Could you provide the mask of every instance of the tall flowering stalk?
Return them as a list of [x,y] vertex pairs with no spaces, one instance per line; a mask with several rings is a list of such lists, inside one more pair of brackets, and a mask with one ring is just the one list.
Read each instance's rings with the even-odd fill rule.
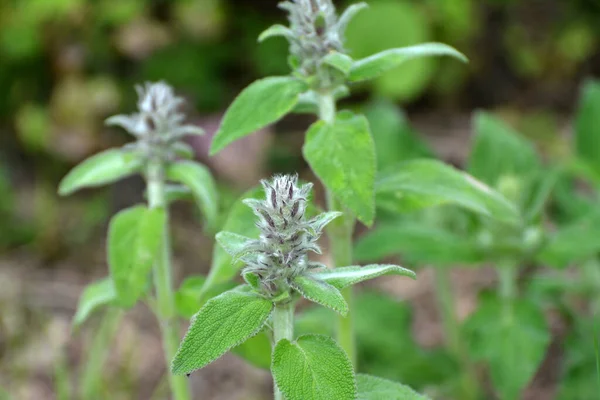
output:
[[[173,89],[163,81],[135,87],[139,96],[137,113],[129,115],[117,115],[108,119],[106,124],[121,126],[137,140],[119,149],[111,149],[89,158],[72,170],[61,182],[59,192],[64,195],[86,187],[93,187],[111,183],[138,172],[145,178],[147,191],[147,205],[138,205],[119,212],[110,222],[107,248],[110,277],[89,286],[82,296],[75,321],[78,325],[85,320],[91,311],[106,304],[113,309],[129,309],[141,300],[149,298],[161,327],[165,357],[168,361],[175,355],[179,340],[179,326],[175,306],[168,214],[168,190],[175,185],[188,192],[194,197],[208,224],[212,225],[216,219],[217,205],[217,194],[214,182],[207,168],[188,159],[193,157],[193,150],[181,140],[186,136],[204,133],[199,127],[184,124],[185,116],[180,110],[183,99],[175,95]],[[177,400],[191,399],[186,379],[168,374],[173,398]],[[102,354],[110,337],[105,340],[96,340],[96,350],[91,354]],[[100,363],[98,356],[94,362]]]
[[[278,5],[288,13],[289,26],[274,25],[259,35],[259,42],[275,37],[284,37],[289,43],[289,64],[291,72],[288,76],[268,77],[254,82],[239,95],[227,111],[211,146],[211,153],[216,153],[232,142],[278,120],[291,112],[314,113],[319,119],[307,131],[303,151],[305,159],[326,189],[328,210],[344,210],[343,216],[332,222],[328,228],[334,266],[341,267],[352,264],[352,235],[357,220],[369,226],[373,224],[375,216],[375,194],[376,158],[375,149],[368,122],[364,116],[346,110],[338,111],[336,101],[348,95],[350,84],[371,80],[413,58],[448,55],[465,61],[465,57],[450,46],[438,43],[430,43],[402,48],[390,49],[360,60],[354,60],[347,52],[344,45],[345,30],[353,17],[367,7],[365,3],[353,4],[339,15],[331,0],[287,0]],[[352,360],[356,361],[352,314],[338,318],[337,338]],[[350,288],[343,291],[346,302],[352,303],[352,293]]]
[[232,348],[239,345],[263,330],[270,330],[273,344],[271,370],[275,383],[275,400],[328,399],[355,399],[357,395],[357,378],[347,354],[332,338],[320,335],[304,335],[297,338],[294,334],[294,310],[297,300],[303,297],[346,316],[349,308],[340,291],[353,284],[382,275],[393,274],[415,277],[413,272],[395,265],[371,265],[364,267],[354,266],[332,270],[308,259],[309,252],[321,253],[317,241],[328,223],[342,215],[338,212],[326,212],[309,219],[305,213],[312,184],[298,185],[297,176],[275,176],[271,181],[262,180],[265,196],[264,200],[248,199],[244,201],[255,212],[260,233],[259,238],[255,239],[228,232],[222,232],[217,235],[218,242],[234,259],[243,261],[244,267],[242,273],[246,283],[209,300],[193,318],[189,329],[172,364],[172,372],[176,374],[188,374],[210,363]]

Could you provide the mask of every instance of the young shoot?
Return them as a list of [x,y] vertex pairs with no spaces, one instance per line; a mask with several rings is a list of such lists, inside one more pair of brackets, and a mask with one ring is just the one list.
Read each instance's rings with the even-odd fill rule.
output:
[[[243,90],[228,109],[211,145],[211,154],[216,153],[235,141],[281,119],[285,115],[296,112],[315,114],[319,118],[307,131],[303,148],[304,158],[326,189],[327,206],[330,211],[339,210],[345,212],[328,227],[334,266],[339,267],[352,265],[352,234],[357,220],[370,227],[374,223],[376,206],[376,153],[368,121],[363,115],[345,110],[338,111],[336,101],[348,95],[352,84],[371,80],[411,59],[422,57],[447,55],[466,62],[466,57],[450,46],[439,43],[430,43],[387,50],[355,61],[343,46],[346,27],[355,15],[366,8],[366,3],[353,4],[339,15],[331,0],[291,0],[281,2],[279,6],[288,13],[289,26],[275,25],[260,34],[259,41],[281,36],[289,42],[289,65],[292,72],[286,76],[269,77],[256,81]],[[352,318],[350,313],[345,317],[340,317],[337,326],[337,339],[355,364],[356,360]],[[342,291],[346,302],[351,303],[351,289]],[[419,192],[418,187],[410,186],[411,190]]]
[[172,373],[177,374],[188,374],[211,363],[232,348],[241,344],[264,329],[270,329],[273,347],[271,369],[275,384],[275,398],[292,400],[311,399],[356,399],[358,395],[356,379],[351,362],[344,350],[330,337],[310,334],[297,337],[293,333],[295,303],[302,297],[344,315],[348,312],[348,305],[339,290],[368,279],[391,274],[415,277],[414,272],[395,265],[383,265],[353,266],[331,269],[309,260],[309,253],[321,253],[317,241],[328,223],[340,216],[340,212],[325,212],[313,218],[307,218],[305,212],[312,184],[298,185],[297,176],[275,176],[271,181],[261,181],[266,196],[263,200],[249,199],[245,201],[257,217],[260,234],[258,240],[227,232],[218,233],[217,239],[221,246],[237,260],[243,260],[242,274],[246,283],[209,300],[193,318],[189,328],[172,363]]
[[[147,205],[138,205],[119,212],[110,222],[107,243],[108,260],[110,277],[87,287],[82,296],[75,319],[76,324],[82,324],[93,311],[103,306],[109,306],[113,309],[129,309],[142,299],[148,299],[160,323],[165,357],[169,361],[176,352],[179,340],[179,328],[177,323],[172,276],[170,240],[168,217],[169,194],[171,190],[184,191],[193,197],[202,211],[208,225],[212,226],[217,216],[217,194],[214,182],[207,168],[190,160],[194,154],[191,148],[181,140],[186,136],[202,134],[202,130],[196,126],[184,124],[185,115],[178,110],[183,102],[166,83],[158,82],[136,87],[139,96],[137,113],[129,115],[117,115],[108,119],[106,123],[123,128],[137,140],[121,148],[104,151],[86,160],[71,171],[60,184],[59,191],[61,195],[70,194],[80,189],[105,185],[139,172],[145,178],[147,187]],[[186,380],[170,375],[170,385],[175,400],[184,400],[190,398]],[[113,332],[108,332],[97,340],[92,354],[101,355],[109,345]],[[101,356],[90,358],[90,362],[101,364]],[[109,310],[107,317],[116,328],[114,318]],[[86,391],[85,397],[98,397]],[[97,367],[89,371],[98,371]]]

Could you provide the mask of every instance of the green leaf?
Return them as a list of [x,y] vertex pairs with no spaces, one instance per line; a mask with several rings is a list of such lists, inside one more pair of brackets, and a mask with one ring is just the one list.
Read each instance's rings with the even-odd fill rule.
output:
[[401,212],[405,206],[407,209],[414,208],[435,206],[445,204],[453,204],[477,213],[505,222],[515,223],[519,221],[519,214],[515,207],[501,195],[484,184],[467,174],[437,160],[415,160],[402,163],[381,173],[378,177],[376,184],[376,193],[384,199],[388,208]]
[[340,112],[333,124],[329,124],[324,121],[318,121],[309,128],[303,149],[304,156],[314,172],[329,190],[366,225],[372,225],[375,213],[374,200],[374,181],[376,165],[375,158],[375,149],[366,118],[349,112]]
[[270,27],[261,33],[258,38],[258,42],[262,42],[270,38],[276,37],[281,36],[279,37],[284,37],[288,39],[293,39],[294,35],[291,29],[279,24],[275,24]]
[[340,16],[338,22],[338,33],[343,34],[348,25],[353,18],[361,11],[366,8],[368,8],[368,4],[364,2],[353,4],[347,7],[344,11]]
[[92,283],[85,288],[80,297],[76,313],[73,319],[73,325],[77,327],[87,320],[90,315],[99,308],[106,305],[111,304],[116,300],[116,292],[112,280],[108,277]]
[[[345,36],[345,45],[355,60],[364,58],[385,50],[413,45],[430,41],[434,36],[432,22],[417,4],[409,1],[384,1],[369,2],[369,8],[357,15],[348,26]],[[418,95],[422,94],[436,74],[440,60],[436,58],[428,57],[415,59],[387,72],[369,84],[378,96],[404,102],[415,99]]]
[[598,353],[597,344],[600,339],[600,333],[597,327],[597,317],[593,322],[591,317],[590,320],[580,319],[575,322],[575,326],[571,331],[564,341],[563,348],[565,352],[562,364],[561,365],[564,376],[561,377],[557,396],[557,400],[586,400],[595,398],[600,391],[600,366],[598,363]]
[[467,171],[476,178],[493,187],[497,185],[501,177],[506,176],[522,177],[535,173],[540,166],[540,161],[533,144],[499,119],[488,113],[478,112],[472,117],[475,130],[475,137],[472,151],[468,163]]
[[575,124],[575,146],[578,156],[587,163],[600,175],[600,81],[587,81],[583,87]]
[[461,53],[452,47],[441,43],[426,43],[418,45],[400,48],[386,50],[355,62],[350,72],[349,81],[356,82],[373,79],[381,75],[385,72],[399,66],[409,60],[425,57],[436,56],[451,56],[464,62],[468,62],[467,58]]
[[263,327],[271,313],[273,305],[270,301],[253,293],[233,289],[209,300],[193,318],[189,328],[172,363],[171,372],[178,375],[190,373],[205,366],[221,356],[233,347],[237,346],[258,333]]
[[328,283],[338,289],[342,289],[349,286],[385,275],[396,275],[407,276],[416,279],[416,274],[412,271],[396,265],[373,264],[365,266],[356,266],[342,267],[319,272],[312,274],[313,277]]
[[[456,365],[448,354],[441,349],[424,349],[415,340],[411,331],[414,324],[413,309],[408,302],[396,299],[384,294],[373,291],[361,291],[356,297],[352,307],[354,313],[357,348],[359,359],[359,364],[364,372],[396,381],[409,382],[416,387],[425,387],[430,386],[441,387],[446,384],[451,378],[456,376]],[[324,312],[328,310],[321,308]]]
[[482,254],[478,250],[476,242],[468,238],[432,225],[411,222],[394,225],[388,224],[378,227],[361,237],[355,246],[354,251],[355,260],[361,262],[376,261],[394,255],[401,255],[404,260],[408,260],[412,263],[443,265],[465,263],[476,263],[482,261]]
[[432,158],[434,153],[412,128],[406,116],[396,104],[387,100],[378,100],[371,103],[365,108],[364,113],[369,122],[375,144],[377,157],[378,170],[383,170],[402,161],[406,161],[417,158]]
[[554,234],[550,238],[539,254],[538,258],[541,262],[557,268],[563,268],[591,257],[600,252],[600,209],[597,208],[576,221],[561,228]]
[[325,212],[318,215],[310,220],[308,224],[310,229],[312,230],[312,234],[315,235],[320,234],[327,224],[328,225],[331,221],[344,214],[336,211],[332,211],[330,212]]
[[172,144],[172,148],[175,154],[180,157],[184,159],[190,160],[194,158],[195,156],[195,152],[192,146],[184,142],[177,142]]
[[302,81],[292,77],[269,77],[255,82],[242,91],[240,95],[236,98],[225,114],[220,127],[213,140],[210,151],[211,156],[215,154],[231,143],[277,121],[290,112],[298,102],[300,94],[308,89],[306,84]]
[[550,340],[550,336],[543,312],[538,305],[525,299],[515,299],[506,305],[499,297],[491,296],[483,299],[477,311],[471,315],[465,324],[465,341],[474,360],[484,361],[488,363],[492,381],[501,398],[510,399],[517,399],[533,377],[544,358]]
[[345,54],[334,51],[330,51],[322,60],[322,63],[330,66],[335,69],[339,71],[345,76],[349,74],[353,64],[353,61],[351,57]]
[[[255,223],[255,217],[251,208],[244,204],[243,200],[249,198],[256,198],[264,195],[262,188],[255,188],[250,190],[240,197],[232,206],[223,227],[224,231],[242,235],[246,237],[258,237],[259,231]],[[211,268],[207,280],[206,289],[208,290],[211,286],[226,282],[232,279],[236,276],[243,265],[241,261],[234,262],[232,256],[221,246],[214,246]]]
[[218,216],[218,191],[213,178],[208,168],[196,162],[190,161],[181,161],[169,165],[166,172],[167,178],[172,181],[183,184],[190,189],[199,208],[202,212],[209,226],[214,227]]
[[220,246],[231,256],[236,260],[244,256],[248,252],[252,250],[249,246],[251,243],[255,243],[258,241],[255,239],[251,239],[244,236],[229,232],[222,231],[216,235],[216,239]]
[[[206,281],[205,276],[193,276],[185,280],[175,294],[175,303],[178,314],[184,318],[189,319],[204,305],[205,301],[200,300],[203,293],[202,289]],[[271,357],[271,344],[268,335],[263,331],[238,346],[233,348],[232,352],[241,357],[253,365],[260,368],[267,369],[270,367]],[[225,283],[213,286],[206,296],[211,298],[219,295],[226,291],[234,288],[236,284],[232,282]]]
[[427,400],[427,397],[419,394],[409,387],[392,381],[364,374],[357,374],[356,377],[358,389],[358,396],[357,400],[380,400],[384,399],[389,400]]
[[162,208],[149,209],[143,206],[137,206],[120,212],[111,220],[108,232],[108,258],[111,275],[116,291],[119,304],[124,307],[132,307],[144,293],[148,285],[148,276],[156,259],[159,255],[166,221],[166,214]]
[[334,340],[326,336],[318,335],[305,335],[299,337],[294,343],[286,339],[281,340],[277,343],[273,352],[271,370],[277,386],[283,393],[287,400],[351,400],[356,398],[357,394],[353,369],[350,361],[345,353]]
[[80,189],[84,188],[101,186],[118,180],[140,171],[142,164],[142,160],[136,154],[118,149],[110,149],[95,155],[87,159],[73,169],[64,177],[59,186],[58,194],[63,195],[68,195]]
[[290,285],[299,292],[305,298],[316,303],[329,308],[345,316],[348,311],[348,305],[343,296],[337,288],[323,281],[311,278],[310,276],[297,276]]
[[205,303],[204,294],[206,298],[211,298],[219,295],[224,292],[233,288],[237,285],[233,282],[227,282],[217,285],[212,286],[205,294],[204,287],[206,281],[206,277],[199,275],[195,275],[184,280],[175,294],[175,305],[178,315],[187,319],[191,318]]

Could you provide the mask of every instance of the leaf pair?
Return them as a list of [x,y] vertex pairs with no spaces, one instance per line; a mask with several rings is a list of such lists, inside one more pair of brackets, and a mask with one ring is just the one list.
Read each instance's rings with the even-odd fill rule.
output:
[[496,296],[484,298],[475,314],[469,317],[464,327],[470,355],[476,360],[485,360],[489,365],[491,377],[495,387],[503,398],[510,399],[519,398],[521,392],[533,377],[543,359],[550,341],[550,334],[543,313],[536,304],[524,299],[516,299],[509,304]]
[[[373,223],[375,212],[375,193],[374,189],[376,164],[375,149],[366,118],[347,112],[339,113],[332,125],[321,121],[312,125],[307,134],[303,154],[315,173],[332,193],[367,226]],[[211,146],[211,154],[215,154],[231,143],[253,132],[277,121],[290,112],[299,104],[302,95],[309,92],[309,86],[303,81],[294,77],[270,77],[255,82],[245,89],[234,101],[226,113]],[[347,75],[350,81],[358,81],[370,79],[413,58],[426,56],[451,55],[464,60],[464,56],[449,46],[435,43],[390,50],[356,62],[346,55],[334,52],[325,57],[323,62]],[[262,34],[262,38],[279,35],[289,36],[288,28],[277,26]]]
[[160,208],[150,209],[144,206],[138,206],[122,211],[113,217],[110,224],[107,242],[108,259],[111,276],[88,285],[81,296],[73,323],[76,327],[81,324],[99,307],[110,304],[126,308],[132,307],[146,292],[149,287],[149,276],[153,266],[160,254],[163,242],[166,217],[164,210]]
[[166,215],[164,209],[160,208],[150,209],[144,206],[137,206],[118,213],[110,223],[108,235],[108,259],[111,276],[117,297],[117,303],[121,306],[127,308],[132,307],[148,289],[149,275],[155,262],[161,255],[161,251],[166,232]]
[[[253,292],[248,285],[242,285],[209,300],[193,318],[189,329],[172,364],[172,372],[176,374],[186,374],[205,366],[235,347],[255,335],[263,328],[273,309],[273,302]],[[338,290],[357,283],[383,275],[391,274],[415,277],[413,272],[398,266],[388,265],[372,265],[364,267],[345,267],[311,274],[311,278],[301,279],[295,284],[307,293],[315,302],[334,308],[343,309],[345,304],[339,301]]]

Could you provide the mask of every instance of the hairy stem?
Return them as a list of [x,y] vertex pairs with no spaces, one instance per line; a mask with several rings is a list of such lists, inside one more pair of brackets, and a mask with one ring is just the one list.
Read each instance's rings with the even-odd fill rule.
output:
[[505,304],[510,305],[515,297],[517,293],[516,287],[517,271],[517,264],[512,261],[507,261],[500,264],[497,269],[499,276],[500,294]]
[[[286,339],[292,341],[293,339],[294,313],[294,306],[293,301],[285,304],[277,305],[274,310],[273,315],[273,349],[279,340]],[[275,383],[274,384],[275,400],[284,400],[284,396]]]
[[[157,302],[157,317],[159,321],[163,340],[163,347],[167,364],[173,359],[178,349],[180,337],[179,326],[175,312],[175,303],[172,279],[171,252],[168,217],[167,217],[163,233],[162,247],[157,261],[154,266],[153,273]],[[161,163],[155,162],[149,164],[147,172],[148,198],[150,208],[164,208],[166,213],[168,213],[165,197],[164,169]],[[169,382],[174,400],[187,400],[191,398],[186,378],[169,374]]]
[[91,347],[82,373],[80,394],[82,399],[90,399],[100,397],[100,390],[102,386],[102,370],[108,356],[106,349],[110,349],[112,341],[123,316],[123,311],[117,308],[110,308],[107,309],[103,316],[97,331],[94,334]]
[[123,315],[123,311],[116,308],[108,308],[101,320],[98,329],[94,334],[90,350],[89,351],[82,374],[80,396],[85,399],[102,397],[100,392],[102,385],[103,376],[102,371],[108,357],[108,353],[107,349],[111,348],[111,343],[115,335]]
[[[352,262],[352,236],[355,222],[353,217],[347,211],[343,215],[330,223],[327,230],[333,257],[334,267],[350,266]],[[337,321],[336,337],[339,344],[343,348],[355,367],[357,363],[355,344],[353,317],[352,309],[353,295],[352,288],[349,287],[342,290],[342,295],[348,304],[350,309],[346,317],[339,315]],[[335,122],[336,110],[335,100],[331,91],[319,93],[319,118],[329,124]],[[344,208],[339,204],[334,195],[331,191],[327,190],[327,207],[329,211],[340,211]]]
[[[350,266],[352,262],[352,236],[355,220],[347,214],[349,213],[345,213],[329,224],[327,229],[334,265],[336,267]],[[344,349],[355,367],[357,362],[355,339],[354,334],[354,320],[352,311],[353,295],[352,287],[348,287],[340,290],[349,307],[349,311],[345,317],[340,315],[337,315],[336,338],[341,347]],[[333,194],[327,190],[327,199],[328,209],[332,211],[341,209]]]
[[438,302],[438,306],[441,314],[445,337],[446,345],[454,357],[459,363],[461,367],[460,388],[460,398],[467,400],[474,400],[478,398],[478,385],[475,370],[469,359],[465,349],[461,334],[457,316],[455,310],[455,298],[448,270],[444,269],[435,269],[435,291]]

